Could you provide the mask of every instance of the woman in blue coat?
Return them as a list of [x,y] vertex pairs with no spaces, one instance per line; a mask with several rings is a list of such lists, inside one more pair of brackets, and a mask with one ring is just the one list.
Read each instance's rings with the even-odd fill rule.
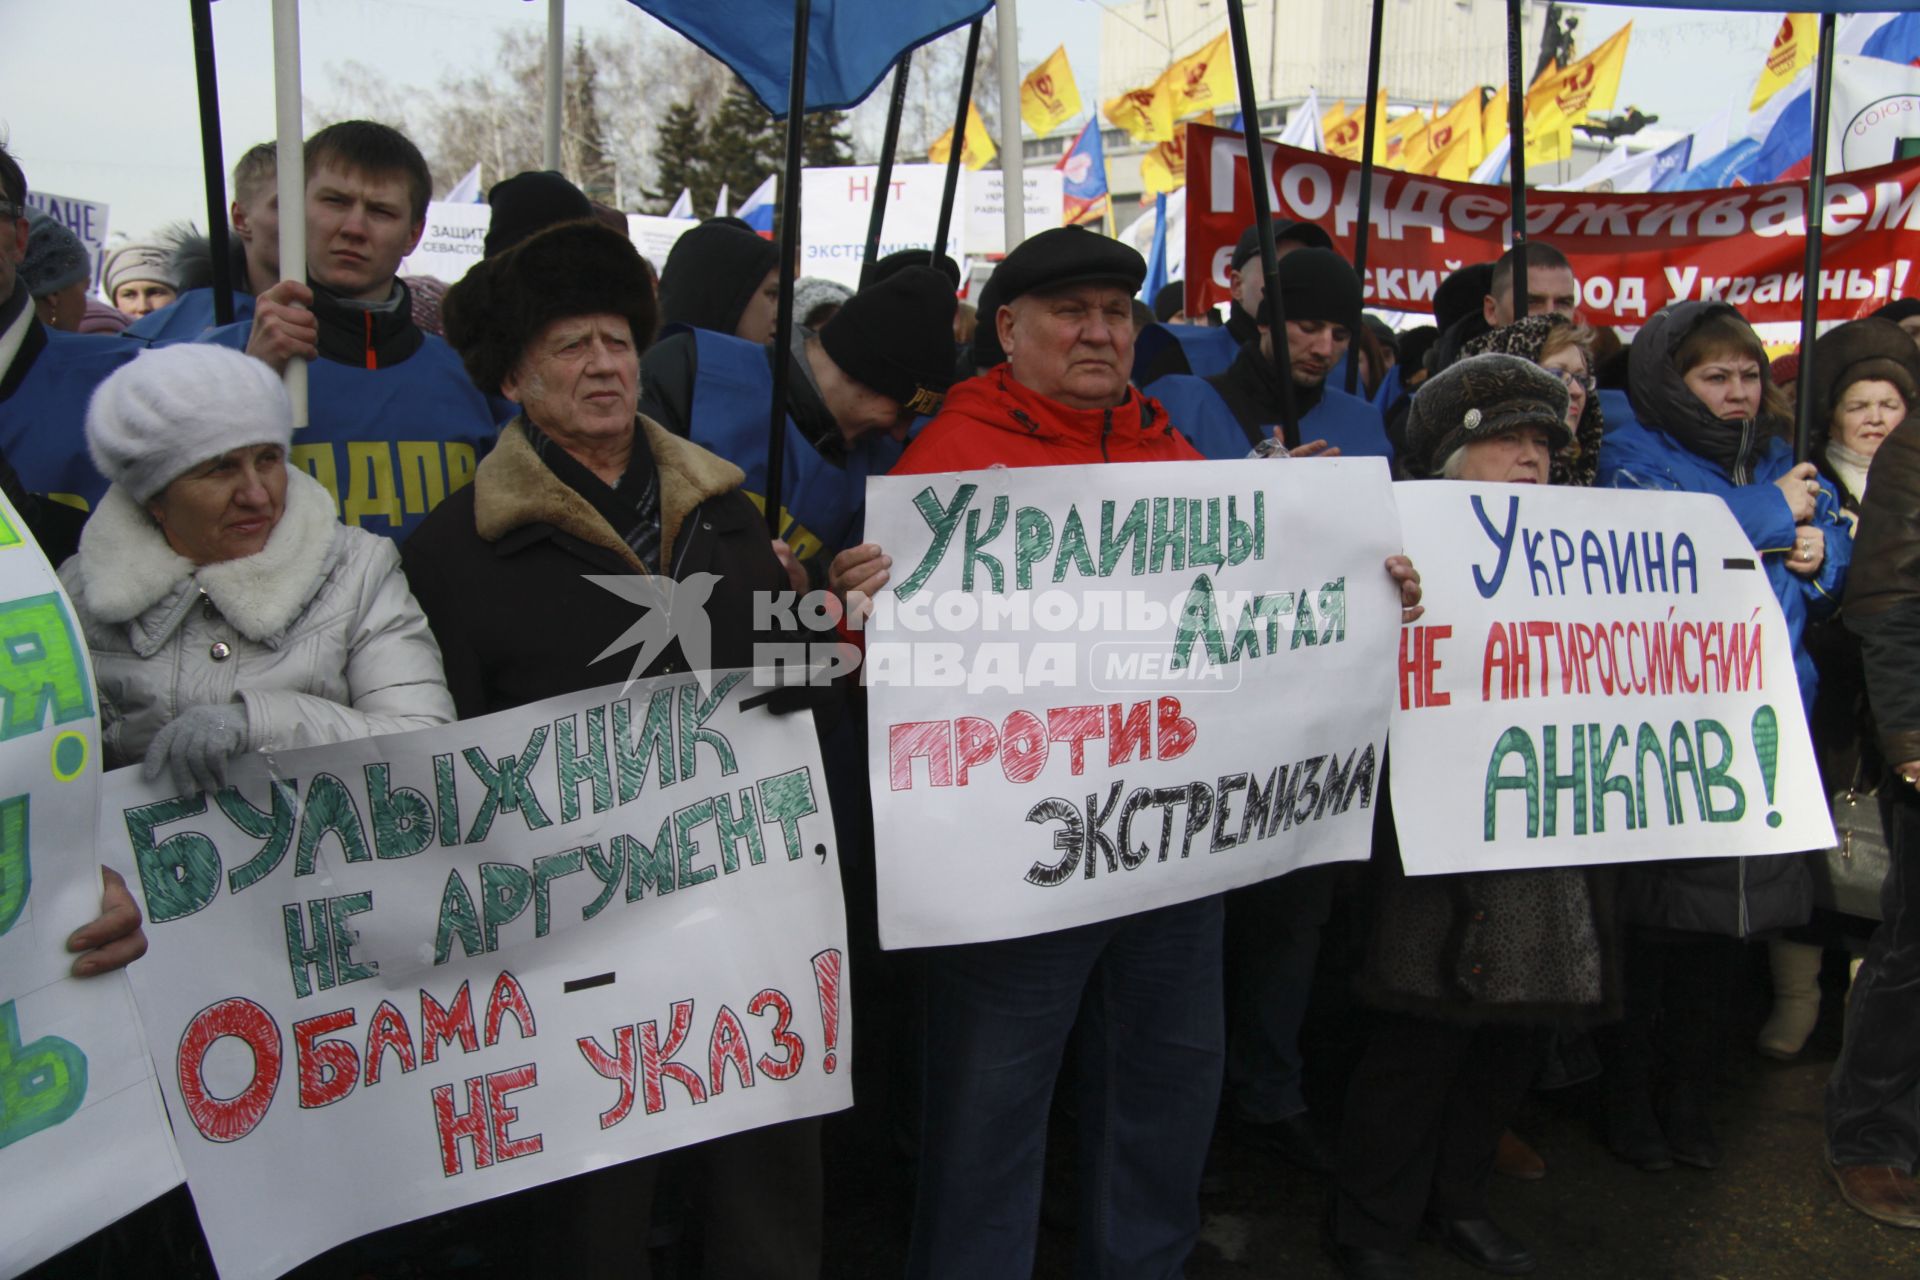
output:
[[[1735,309],[1721,302],[1682,302],[1660,310],[1641,331],[1630,349],[1629,394],[1636,419],[1609,430],[1601,447],[1598,485],[1712,494],[1723,498],[1750,540],[1782,606],[1804,700],[1810,705],[1817,677],[1802,640],[1806,625],[1836,609],[1852,550],[1838,495],[1810,463],[1797,463],[1778,432],[1786,418],[1784,401],[1769,381],[1767,356],[1757,335]],[[1666,1169],[1676,1162],[1713,1169],[1720,1156],[1707,1108],[1743,958],[1741,940],[1806,922],[1811,908],[1811,885],[1799,856],[1644,862],[1621,868],[1618,904],[1624,936],[1626,1017],[1602,1038],[1607,1064],[1608,1140],[1616,1155],[1647,1170]]]

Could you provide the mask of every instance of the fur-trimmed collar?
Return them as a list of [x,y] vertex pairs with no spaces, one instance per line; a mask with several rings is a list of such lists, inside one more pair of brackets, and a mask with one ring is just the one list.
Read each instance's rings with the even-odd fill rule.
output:
[[[646,572],[628,545],[591,504],[542,463],[525,434],[524,418],[517,418],[504,429],[474,476],[475,526],[480,537],[491,543],[528,524],[542,523],[618,555],[637,572]],[[661,477],[662,546],[670,559],[684,518],[702,502],[740,487],[745,475],[737,466],[670,432],[643,415],[635,419]]]
[[254,555],[197,567],[173,550],[148,512],[117,485],[110,486],[83,530],[77,555],[87,610],[97,620],[111,624],[131,623],[134,648],[147,655],[163,647],[201,591],[228,622],[250,640],[273,646],[307,606],[334,566],[339,530],[331,494],[304,471],[289,466],[285,508],[265,547]]

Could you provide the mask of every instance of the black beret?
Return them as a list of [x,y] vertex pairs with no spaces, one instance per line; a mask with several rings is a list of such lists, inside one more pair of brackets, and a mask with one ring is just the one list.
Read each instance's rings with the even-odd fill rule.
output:
[[587,196],[557,171],[527,171],[499,182],[489,191],[488,202],[492,209],[490,225],[483,242],[484,257],[491,258],[549,226],[592,216],[593,208]]
[[1546,430],[1551,451],[1566,447],[1573,439],[1565,421],[1569,398],[1566,387],[1557,375],[1521,357],[1497,352],[1461,359],[1425,381],[1413,398],[1406,428],[1408,465],[1416,477],[1432,478],[1456,448],[1527,426]]
[[923,266],[905,268],[851,296],[818,333],[825,354],[849,377],[919,415],[934,413],[954,374],[953,320],[958,304],[952,288],[942,273]]
[[930,249],[912,248],[886,255],[863,267],[860,280],[861,289],[880,282],[908,267],[930,267],[949,278],[951,290],[958,291],[961,275],[959,264],[949,255],[942,253],[930,259]]
[[[1360,279],[1350,264],[1332,249],[1300,248],[1279,261],[1280,294],[1286,318],[1290,321],[1319,321],[1345,325],[1350,331],[1361,324],[1363,295]],[[1271,324],[1271,307],[1263,300],[1259,318],[1262,324]]]
[[517,365],[528,343],[552,321],[575,316],[613,313],[628,319],[636,349],[644,349],[653,338],[657,317],[656,295],[640,254],[626,237],[591,219],[550,227],[478,264],[447,290],[442,312],[446,338],[459,354],[474,384],[485,393],[495,393]]
[[1146,275],[1146,262],[1136,250],[1125,244],[1079,226],[1048,229],[1024,241],[1003,259],[993,273],[1000,305],[1005,305],[1030,292],[1077,284],[1106,283],[1122,287],[1130,294],[1138,291]]
[[[1311,222],[1277,219],[1272,222],[1276,242],[1289,241],[1308,247],[1332,250],[1334,247],[1331,236],[1322,228]],[[1250,226],[1241,234],[1231,261],[1232,267],[1237,270],[1250,260],[1259,256],[1260,246],[1257,224]]]
[[998,289],[998,268],[982,286],[977,303],[978,322],[975,329],[970,354],[972,365],[977,371],[984,371],[1005,362],[1006,358],[998,333],[997,317],[1002,305]]

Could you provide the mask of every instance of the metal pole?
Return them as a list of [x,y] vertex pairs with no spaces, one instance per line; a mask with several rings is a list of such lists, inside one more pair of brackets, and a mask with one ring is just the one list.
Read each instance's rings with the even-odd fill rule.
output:
[[[307,253],[305,215],[305,186],[298,0],[273,0],[272,12],[276,109],[276,162],[279,227],[280,279],[306,282]],[[307,367],[305,360],[297,357],[289,360],[282,376],[292,405],[294,427],[299,430],[308,424]]]
[[[1371,18],[1363,148],[1359,195],[1359,219],[1356,231],[1354,270],[1364,284],[1367,268],[1377,123],[1376,101],[1379,91],[1384,0],[1373,0]],[[1357,391],[1359,361],[1350,350],[1345,375],[1345,390],[1350,394]]]
[[1510,139],[1509,172],[1513,259],[1512,269],[1513,309],[1515,320],[1527,315],[1526,194],[1525,184],[1526,156],[1524,133],[1525,101],[1522,77],[1522,0],[1508,0],[1508,123]]
[[1278,282],[1278,258],[1268,194],[1269,175],[1259,123],[1258,107],[1249,55],[1243,0],[1228,0],[1229,34],[1234,56],[1245,152],[1260,247],[1266,305],[1270,313],[1271,346],[1281,392],[1283,423],[1286,439],[1298,442],[1298,420],[1284,310]]
[[1000,92],[1000,157],[1003,180],[1004,252],[1011,253],[1024,239],[1024,158],[1022,141],[1016,0],[996,0],[997,55]]
[[549,0],[545,68],[545,107],[543,141],[543,164],[546,169],[556,171],[561,169],[561,131],[562,127],[565,41],[564,0]]
[[[1820,20],[1817,68],[1813,97],[1814,112],[1811,167],[1808,182],[1805,250],[1800,345],[1801,368],[1799,386],[1804,389],[1811,385],[1817,320],[1824,215],[1825,173],[1828,151],[1828,135],[1833,78],[1835,15],[1826,11]],[[1796,396],[1795,459],[1804,463],[1810,455],[1815,407],[1811,395]]]
[[778,294],[764,507],[770,538],[781,538],[788,392],[791,363],[796,252],[800,233],[800,193],[811,0],[795,0],[794,33],[786,130],[785,167],[781,187]]
[[903,52],[895,66],[892,91],[875,182],[875,192],[861,268],[862,282],[877,258],[890,192],[891,178],[905,103],[912,52],[911,48]]
[[230,254],[229,225],[218,101],[217,78],[210,7],[211,0],[190,0],[208,220],[208,234],[212,263],[212,282],[215,324],[225,326],[234,320],[232,264]]
[[982,18],[976,18],[970,26],[968,44],[963,66],[958,105],[952,134],[941,207],[929,264],[937,264],[946,244],[957,190],[977,57],[982,33]]

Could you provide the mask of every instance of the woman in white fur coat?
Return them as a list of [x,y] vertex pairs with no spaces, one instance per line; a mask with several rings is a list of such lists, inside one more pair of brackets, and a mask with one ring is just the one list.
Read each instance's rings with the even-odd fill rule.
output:
[[110,767],[143,761],[149,779],[169,770],[183,793],[218,787],[230,760],[244,751],[269,752],[444,724],[455,718],[436,642],[408,587],[392,541],[339,524],[328,490],[286,460],[293,425],[286,393],[267,365],[221,347],[191,344],[154,349],[112,374],[96,391],[85,420],[90,455],[111,484],[83,531],[79,550],[60,570],[90,647],[100,696],[104,753]]

